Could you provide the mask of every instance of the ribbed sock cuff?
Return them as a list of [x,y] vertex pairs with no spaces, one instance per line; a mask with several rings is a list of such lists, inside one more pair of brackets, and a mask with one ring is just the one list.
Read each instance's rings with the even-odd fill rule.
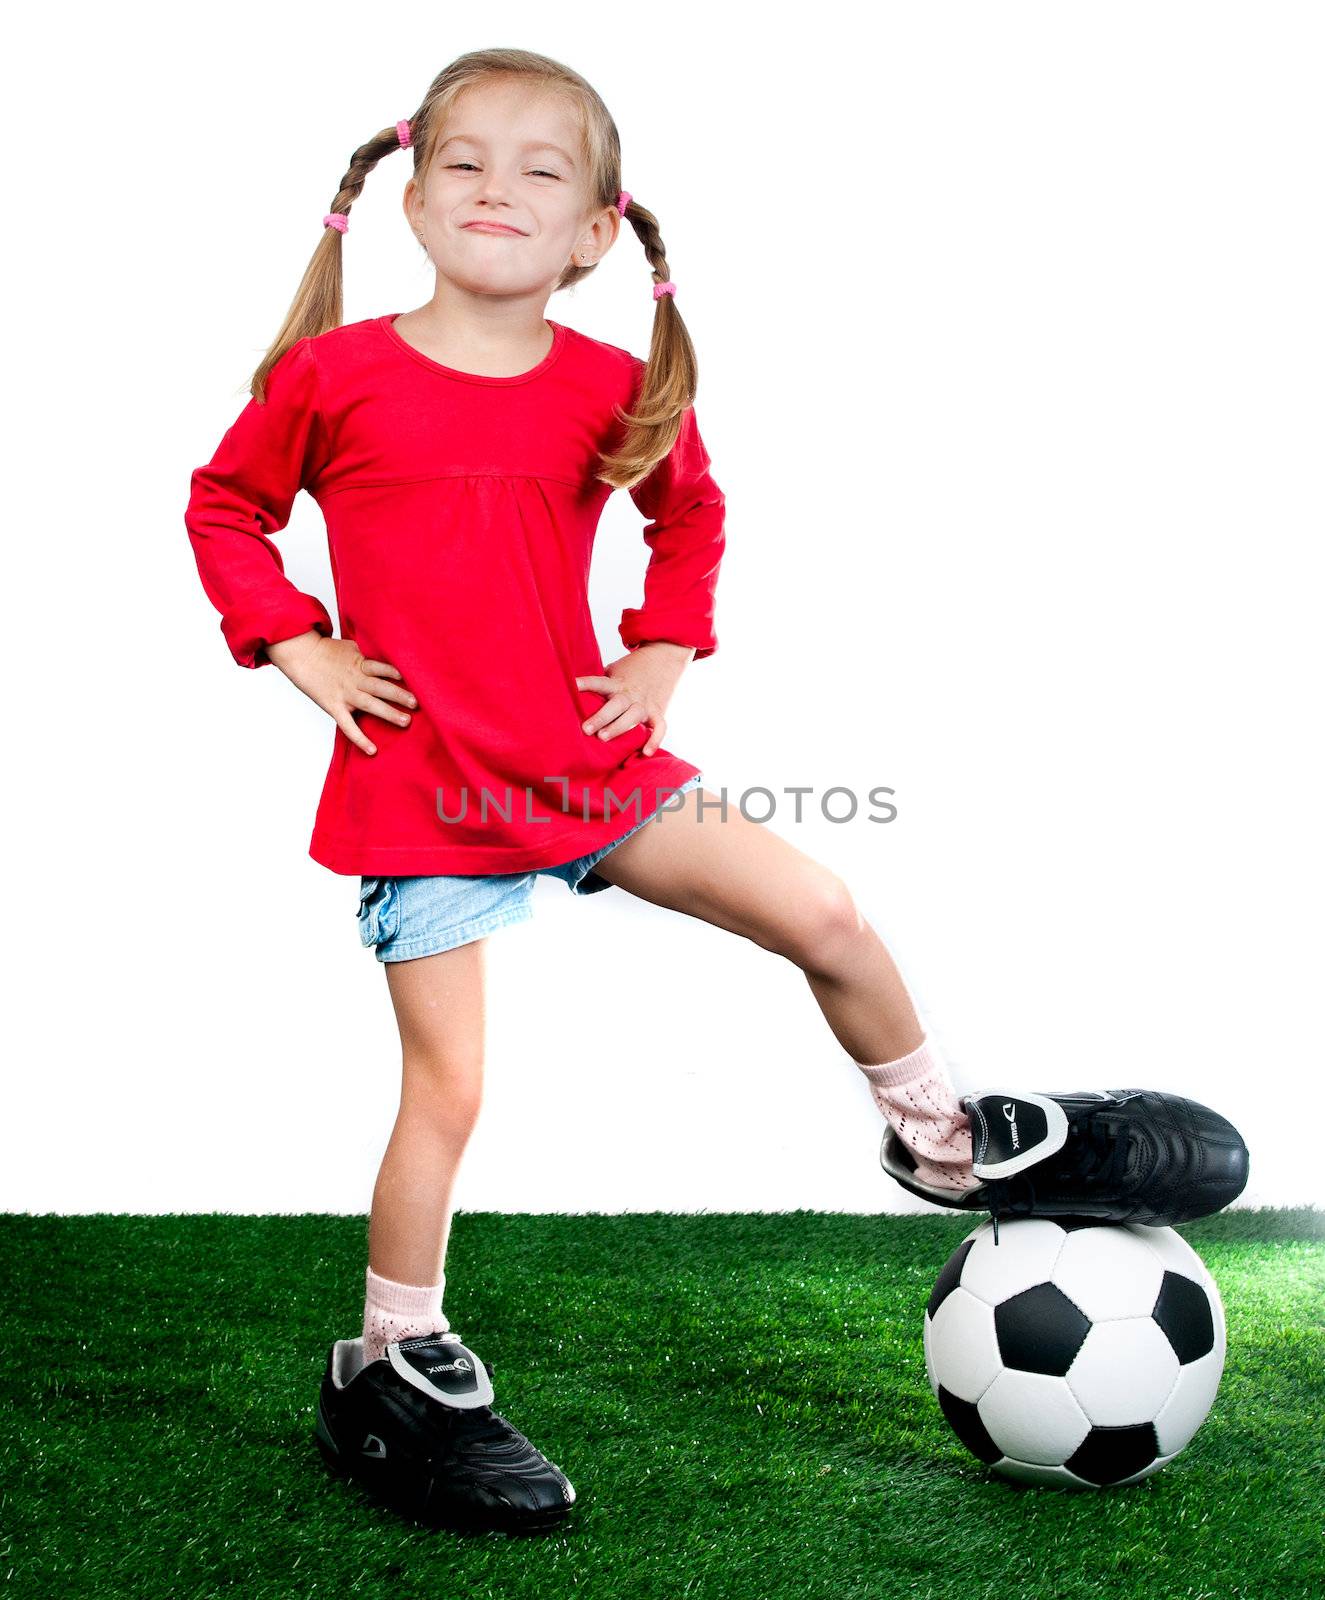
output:
[[402,1283],[377,1275],[370,1266],[366,1270],[366,1296],[371,1305],[382,1312],[393,1316],[416,1317],[435,1316],[440,1314],[444,1289],[445,1277],[436,1285],[418,1286]]
[[935,1069],[939,1064],[931,1050],[929,1037],[927,1033],[920,1045],[910,1053],[892,1062],[871,1065],[856,1063],[868,1080],[882,1088],[894,1088],[923,1077]]

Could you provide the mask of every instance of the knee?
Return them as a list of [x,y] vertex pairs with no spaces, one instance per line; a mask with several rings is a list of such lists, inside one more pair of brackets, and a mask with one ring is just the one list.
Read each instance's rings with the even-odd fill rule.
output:
[[453,1137],[468,1138],[479,1116],[482,1097],[482,1062],[464,1057],[413,1052],[404,1056],[401,1105],[403,1110]]
[[845,948],[855,941],[866,925],[845,882],[832,872],[825,872],[812,878],[796,899],[790,933],[789,947],[782,952],[806,971],[826,971],[832,968]]

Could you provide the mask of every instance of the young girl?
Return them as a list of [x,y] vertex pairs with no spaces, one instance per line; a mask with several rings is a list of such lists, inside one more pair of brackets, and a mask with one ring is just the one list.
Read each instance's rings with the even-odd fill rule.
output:
[[[724,504],[692,409],[698,373],[656,217],[623,188],[617,127],[593,88],[570,68],[530,52],[497,48],[463,55],[436,78],[416,112],[356,150],[285,323],[253,378],[251,400],[193,482],[186,523],[201,578],[236,662],[250,668],[272,662],[336,721],[337,733],[309,852],[332,871],[360,876],[359,934],[384,965],[403,1047],[402,1102],[372,1199],[363,1333],[330,1348],[316,1428],[324,1457],[400,1507],[440,1523],[539,1528],[559,1521],[575,1499],[567,1476],[491,1408],[490,1370],[450,1327],[442,1306],[452,1184],[481,1102],[485,936],[530,914],[535,876],[549,872],[583,895],[613,886],[733,931],[799,967],[837,1040],[864,1074],[886,1121],[881,1162],[912,1193],[957,1208],[1171,1223],[1222,1208],[1246,1181],[1246,1149],[1230,1124],[1194,1102],[1142,1091],[1057,1095],[991,1091],[959,1098],[886,949],[835,874],[701,789],[698,769],[663,747],[668,704],[686,666],[715,652],[714,593],[724,546]],[[342,326],[342,253],[352,203],[381,158],[403,148],[414,162],[403,211],[437,278],[427,306]],[[625,224],[653,270],[654,325],[647,362],[543,316],[550,294],[587,278]],[[643,605],[621,617],[622,655],[605,666],[589,619],[587,580],[595,528],[612,489],[625,488],[649,521]],[[288,580],[270,536],[285,525],[300,487],[314,495],[326,518],[340,623]]]

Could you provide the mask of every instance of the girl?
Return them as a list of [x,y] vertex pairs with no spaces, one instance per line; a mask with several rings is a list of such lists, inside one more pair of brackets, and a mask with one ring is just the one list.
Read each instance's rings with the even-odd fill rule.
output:
[[[236,662],[251,669],[271,661],[335,720],[337,732],[309,852],[332,871],[360,876],[359,934],[384,965],[403,1047],[402,1102],[372,1199],[362,1337],[333,1343],[322,1386],[316,1436],[328,1462],[432,1521],[537,1528],[560,1520],[575,1499],[567,1476],[491,1408],[490,1370],[450,1327],[442,1306],[452,1184],[481,1102],[485,936],[530,914],[535,875],[552,873],[579,895],[616,887],[736,932],[799,967],[837,1040],[864,1074],[887,1123],[881,1161],[914,1194],[953,1207],[1172,1223],[1223,1207],[1246,1182],[1246,1148],[1225,1120],[1191,1102],[1145,1092],[958,1096],[885,948],[835,874],[701,790],[698,769],[663,747],[668,705],[686,665],[715,652],[714,593],[724,546],[724,504],[692,409],[698,373],[656,217],[623,188],[617,127],[594,89],[569,67],[523,50],[493,49],[462,55],[434,80],[417,111],[356,150],[285,323],[252,380],[252,399],[193,481],[186,522],[200,576]],[[381,158],[404,148],[413,160],[403,213],[437,275],[427,306],[342,326],[342,254],[352,203]],[[616,242],[626,223],[653,271],[654,324],[647,362],[543,316],[551,292],[581,282]],[[622,615],[623,654],[605,666],[590,624],[586,587],[594,530],[612,489],[625,488],[649,520],[643,605]],[[291,584],[270,536],[285,525],[300,487],[315,496],[327,520],[341,637],[322,602]]]

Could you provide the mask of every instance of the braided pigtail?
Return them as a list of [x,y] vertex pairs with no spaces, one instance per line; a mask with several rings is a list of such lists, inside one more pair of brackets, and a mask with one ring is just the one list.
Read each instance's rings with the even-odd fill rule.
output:
[[403,120],[360,146],[354,153],[327,214],[323,219],[323,233],[275,340],[253,374],[249,390],[259,402],[265,399],[266,377],[283,355],[303,337],[314,337],[341,324],[343,308],[343,271],[342,238],[348,227],[350,206],[362,191],[367,178],[383,157],[412,144],[410,122]]
[[697,360],[692,340],[675,302],[675,291],[656,217],[622,190],[626,203],[624,215],[639,239],[653,271],[655,307],[650,347],[641,388],[630,412],[617,412],[627,431],[618,448],[602,457],[596,477],[614,488],[629,489],[646,477],[653,467],[670,452],[680,432],[682,413],[694,403],[698,379]]

